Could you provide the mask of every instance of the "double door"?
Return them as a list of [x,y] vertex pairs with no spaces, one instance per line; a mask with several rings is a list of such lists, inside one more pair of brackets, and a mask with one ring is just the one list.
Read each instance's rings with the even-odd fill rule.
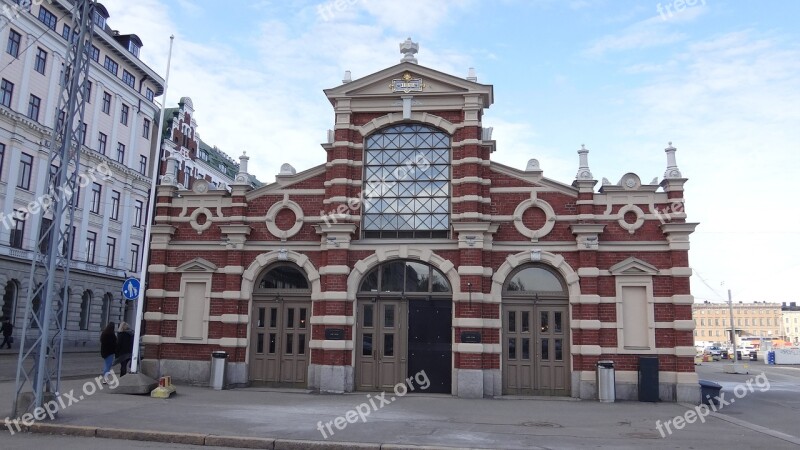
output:
[[411,377],[427,378],[430,383],[424,392],[431,393],[450,393],[452,373],[452,299],[407,298],[403,299],[358,300],[356,348],[356,390],[389,390]]
[[310,327],[309,320],[311,309],[311,301],[286,300],[273,301],[254,301],[251,322],[251,337],[250,380],[255,383],[279,386],[307,387],[307,372],[309,361],[309,347]]
[[564,305],[535,304],[531,303],[503,304],[503,395],[570,395],[570,375],[568,307]]

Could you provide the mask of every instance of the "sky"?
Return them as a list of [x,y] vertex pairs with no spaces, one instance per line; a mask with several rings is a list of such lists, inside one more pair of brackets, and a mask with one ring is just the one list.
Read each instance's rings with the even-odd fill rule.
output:
[[110,14],[109,25],[122,33],[136,33],[144,43],[140,58],[158,72],[165,75],[170,35],[175,36],[166,104],[173,107],[184,95],[193,99],[200,138],[237,158],[245,150],[250,158],[249,172],[270,183],[284,162],[301,171],[323,163],[326,157],[321,145],[334,121],[333,109],[322,91],[340,85],[346,69],[357,79],[400,62],[399,43],[409,37],[420,44],[419,64],[464,78],[473,66],[480,82],[494,85],[495,102],[484,116],[484,126],[493,127],[497,148],[492,160],[523,170],[530,158],[538,159],[546,177],[569,184],[578,170],[577,150],[585,143],[593,176],[616,183],[629,171],[638,174],[644,182],[663,177],[666,166],[665,147],[672,141],[683,177],[688,221],[701,223],[691,238],[692,291],[697,301],[723,302],[730,288],[734,301],[800,302],[795,276],[800,278],[800,215],[790,193],[800,172],[800,2],[789,0],[765,2],[708,0],[640,1],[610,0],[296,0],[136,0],[102,0]]

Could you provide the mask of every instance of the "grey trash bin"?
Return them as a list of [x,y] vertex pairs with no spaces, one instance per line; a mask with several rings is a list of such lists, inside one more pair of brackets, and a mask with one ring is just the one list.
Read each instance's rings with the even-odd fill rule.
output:
[[227,353],[223,351],[214,351],[211,355],[210,380],[209,385],[216,390],[222,390],[225,386],[226,367]]
[[615,377],[614,362],[609,360],[597,361],[597,376],[598,398],[599,402],[615,402]]

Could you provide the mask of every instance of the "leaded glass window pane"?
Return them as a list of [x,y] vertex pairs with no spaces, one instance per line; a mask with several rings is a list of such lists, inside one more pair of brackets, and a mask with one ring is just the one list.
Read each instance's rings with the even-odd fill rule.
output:
[[385,128],[366,138],[363,216],[363,228],[365,237],[391,238],[428,238],[447,237],[449,229],[450,197],[450,135],[433,128],[417,124],[405,124]]

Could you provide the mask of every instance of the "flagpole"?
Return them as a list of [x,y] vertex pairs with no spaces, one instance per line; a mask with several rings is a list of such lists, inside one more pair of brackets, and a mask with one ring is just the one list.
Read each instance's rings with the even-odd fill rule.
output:
[[163,98],[164,100],[161,108],[157,131],[157,146],[154,157],[153,166],[153,173],[147,210],[149,215],[146,222],[145,233],[143,244],[143,248],[141,269],[139,278],[140,282],[140,287],[137,300],[137,305],[135,325],[134,341],[131,363],[131,373],[137,373],[139,368],[139,354],[141,334],[141,329],[143,317],[143,308],[146,290],[146,282],[150,245],[151,228],[155,214],[154,210],[160,165],[161,137],[166,105],[171,59],[174,39],[174,35],[171,35],[165,80]]

